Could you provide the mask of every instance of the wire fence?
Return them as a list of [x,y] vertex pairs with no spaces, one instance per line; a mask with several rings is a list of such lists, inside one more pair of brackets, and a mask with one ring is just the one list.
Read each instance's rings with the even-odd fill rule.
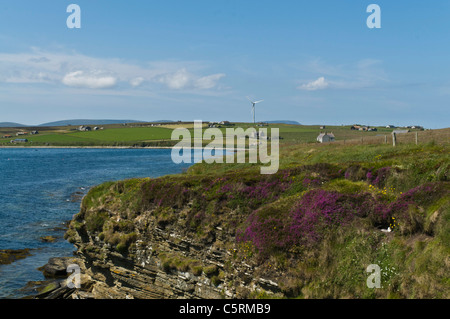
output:
[[334,143],[343,144],[354,145],[361,144],[359,145],[380,144],[389,144],[395,146],[401,144],[422,144],[433,143],[441,145],[450,143],[450,129],[440,129],[436,130],[416,131],[406,133],[386,134],[382,134],[374,136],[368,136],[351,139],[347,139],[335,141]]

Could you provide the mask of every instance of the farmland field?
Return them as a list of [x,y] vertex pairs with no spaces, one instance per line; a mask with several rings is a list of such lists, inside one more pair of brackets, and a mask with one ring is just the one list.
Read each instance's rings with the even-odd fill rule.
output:
[[[1,128],[0,135],[10,135],[14,137],[10,138],[0,138],[0,145],[11,145],[10,141],[16,138],[16,133],[22,130],[29,132],[33,130],[39,130],[39,135],[26,135],[20,137],[28,139],[28,143],[20,145],[25,146],[172,146],[178,142],[170,140],[173,129],[180,128],[187,128],[194,138],[192,121],[191,123],[180,123],[158,126],[151,126],[143,124],[133,126],[111,125],[105,125],[103,130],[83,132],[77,130],[72,126],[50,128],[46,127],[38,128]],[[351,130],[351,126],[327,126],[321,129],[319,125],[303,125],[271,124],[262,128],[267,128],[270,136],[272,128],[278,128],[280,133],[281,143],[315,143],[318,135],[322,132],[332,132],[335,136],[337,141],[369,139],[378,136],[380,140],[386,136],[390,136],[393,129],[389,129],[382,127],[377,127],[377,131],[368,132],[364,131]],[[245,130],[254,125],[249,123],[235,123],[230,126],[218,126],[224,136],[227,128],[241,128]],[[207,129],[206,124],[204,124],[203,129]],[[208,144],[208,139],[203,142]],[[257,130],[262,127],[256,127]]]

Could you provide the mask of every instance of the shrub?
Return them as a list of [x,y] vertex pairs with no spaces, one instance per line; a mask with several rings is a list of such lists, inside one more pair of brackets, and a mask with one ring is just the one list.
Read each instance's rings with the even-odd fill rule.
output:
[[351,166],[347,168],[344,175],[346,179],[354,181],[358,181],[365,180],[367,177],[367,170],[362,167],[359,165],[351,165]]
[[383,167],[374,172],[370,169],[367,173],[366,175],[367,181],[371,184],[375,186],[380,187],[384,186],[391,173],[392,169],[391,167]]
[[128,248],[126,244],[121,242],[118,242],[120,243],[116,245],[116,251],[117,251],[123,254],[127,252],[128,250]]
[[106,212],[102,211],[98,211],[88,215],[86,219],[86,229],[90,232],[92,232],[101,231],[106,220],[109,219],[109,214]]
[[295,246],[311,246],[320,241],[323,235],[326,230],[333,227],[347,225],[355,216],[364,217],[373,209],[373,200],[370,194],[366,193],[358,194],[343,194],[333,191],[328,191],[320,189],[315,189],[308,192],[288,210],[283,213],[269,213],[264,210],[258,210],[252,213],[248,218],[246,223],[247,227],[242,231],[237,232],[236,237],[239,242],[251,241],[260,253],[265,254],[278,249],[285,250]]
[[362,217],[366,215],[371,207],[371,197],[368,193],[358,194],[343,194],[336,192],[319,189],[307,192],[291,212],[291,225],[289,225],[289,243],[296,245],[310,245],[320,240],[323,236],[323,232],[330,227],[341,226],[348,224],[356,216]]
[[192,273],[196,276],[200,276],[201,275],[203,271],[203,267],[200,265],[191,265],[191,269]]
[[211,278],[211,283],[215,286],[217,287],[221,282],[222,281],[219,277],[219,276],[216,275]]
[[203,272],[204,272],[206,276],[211,277],[218,274],[218,267],[216,265],[212,265],[203,268]]
[[121,253],[123,254],[127,252],[128,252],[130,246],[135,242],[136,242],[137,236],[137,234],[135,233],[132,233],[128,234],[120,234],[118,238],[119,242],[116,246],[116,250]]
[[189,202],[191,196],[191,190],[182,185],[177,179],[173,181],[168,178],[161,178],[157,179],[152,179],[141,184],[141,201],[140,205],[143,210],[148,210],[154,207],[181,207]]
[[391,203],[380,197],[374,197],[369,193],[342,193],[320,189],[314,189],[306,193],[288,210],[278,210],[274,208],[256,210],[247,218],[245,229],[236,231],[236,238],[238,242],[252,242],[256,249],[263,255],[267,254],[276,250],[288,250],[294,247],[311,247],[322,240],[325,233],[336,227],[341,227],[349,224],[357,217],[363,218],[368,217],[373,226],[386,228],[392,224],[392,219],[396,218],[397,226],[403,234],[410,234],[423,231],[424,227],[424,208],[449,192],[445,185],[437,183],[428,183],[410,190]]

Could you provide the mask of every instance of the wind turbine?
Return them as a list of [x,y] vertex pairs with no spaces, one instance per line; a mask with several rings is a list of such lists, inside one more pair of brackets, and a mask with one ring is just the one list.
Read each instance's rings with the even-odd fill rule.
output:
[[256,101],[252,101],[248,96],[247,98],[252,104],[252,108],[253,118],[254,124],[256,124],[255,117],[255,108],[256,104],[261,103],[259,102],[263,102],[263,100]]

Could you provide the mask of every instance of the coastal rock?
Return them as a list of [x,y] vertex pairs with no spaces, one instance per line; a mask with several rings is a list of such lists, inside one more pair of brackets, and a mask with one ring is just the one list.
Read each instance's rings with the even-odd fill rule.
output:
[[51,243],[55,242],[57,238],[53,236],[49,235],[50,236],[46,236],[40,237],[40,240],[43,242]]
[[31,255],[30,249],[19,249],[15,250],[9,249],[3,249],[5,250],[0,250],[0,264],[10,264],[15,261],[21,259],[23,259]]
[[80,191],[75,191],[77,192],[73,192],[70,196],[70,202],[74,203],[75,202],[80,202],[85,194],[84,192]]
[[50,258],[47,264],[39,268],[39,270],[43,272],[44,276],[47,278],[54,278],[67,277],[67,269],[69,265],[74,264],[78,264],[80,263],[78,259],[73,257],[53,257],[55,258]]
[[[283,297],[277,284],[272,278],[262,279],[256,269],[242,258],[236,258],[236,254],[229,253],[226,248],[225,236],[219,228],[212,237],[207,233],[202,237],[196,238],[186,233],[184,227],[160,227],[159,219],[154,219],[151,213],[141,214],[131,223],[125,218],[123,213],[102,205],[93,207],[86,221],[75,216],[65,237],[77,247],[76,254],[82,267],[82,273],[87,284],[80,290],[75,291],[69,298],[122,299],[223,299],[246,298],[251,294],[263,291],[268,295]],[[68,263],[58,266],[61,260],[52,260],[47,267],[51,270],[55,268],[62,270]],[[99,225],[107,222],[114,226],[106,233],[98,233]],[[112,232],[120,229],[127,230],[127,234]],[[132,238],[135,243],[127,244],[128,238]],[[125,244],[126,250],[119,245],[122,240]],[[243,293],[243,286],[250,287]],[[249,274],[243,278],[242,273]],[[82,207],[82,212],[86,209]]]
[[70,288],[60,282],[56,281],[51,281],[36,297],[35,295],[35,299],[71,299],[73,293],[77,290],[74,288]]

